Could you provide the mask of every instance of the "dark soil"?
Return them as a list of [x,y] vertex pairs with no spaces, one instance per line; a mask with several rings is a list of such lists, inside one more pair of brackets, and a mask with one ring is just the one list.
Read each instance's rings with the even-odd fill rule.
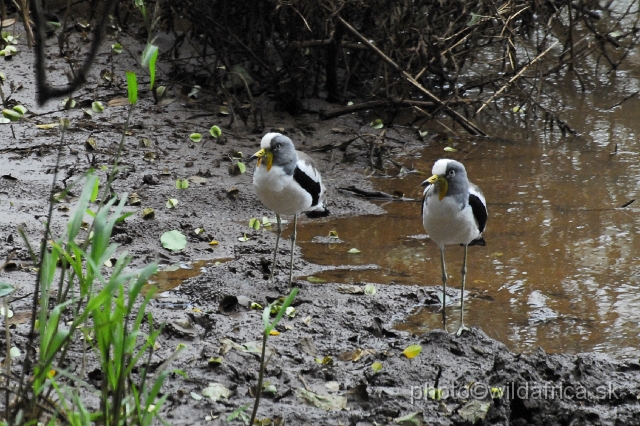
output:
[[[262,338],[262,311],[249,309],[253,301],[263,306],[288,292],[284,278],[289,254],[287,241],[282,242],[275,285],[265,280],[275,240],[273,232],[253,231],[247,225],[251,217],[273,216],[254,197],[250,166],[245,174],[230,174],[231,154],[240,150],[246,157],[257,150],[262,134],[272,130],[287,134],[319,163],[328,192],[328,208],[334,216],[384,213],[379,207],[341,192],[337,188],[353,185],[363,189],[374,189],[364,176],[370,168],[370,145],[358,141],[345,150],[313,151],[316,147],[344,142],[359,134],[372,133],[368,119],[353,115],[321,122],[317,114],[333,106],[318,100],[307,102],[308,113],[297,118],[275,112],[267,93],[256,100],[265,117],[266,128],[256,135],[249,126],[227,127],[228,117],[216,115],[221,102],[205,93],[198,99],[188,98],[179,85],[168,82],[169,96],[157,106],[144,90],[134,113],[121,163],[126,167],[113,184],[117,194],[136,192],[143,204],[126,208],[135,214],[118,228],[112,240],[134,256],[134,267],[153,261],[164,265],[203,259],[232,259],[207,269],[148,307],[157,322],[166,322],[159,349],[154,356],[154,365],[160,363],[182,342],[189,347],[173,365],[185,374],[171,374],[162,391],[169,396],[161,412],[170,425],[223,424],[234,410],[253,401],[251,386],[256,386],[260,356],[239,346]],[[342,293],[338,284],[314,284],[297,280],[300,291],[294,303],[296,317],[283,319],[277,328],[280,334],[269,339],[270,356],[265,379],[276,388],[262,399],[258,417],[292,425],[469,424],[477,418],[479,424],[640,424],[640,363],[617,363],[599,355],[515,354],[476,328],[458,338],[437,329],[420,337],[392,329],[410,307],[435,300],[435,288],[378,285],[376,295]],[[62,111],[59,103],[36,107],[30,53],[23,45],[5,74],[17,89],[10,97],[29,108],[28,120],[0,127],[0,259],[15,251],[14,265],[0,273],[0,280],[20,286],[10,305],[17,314],[12,339],[24,352],[35,271],[17,229],[22,227],[34,245],[42,236],[59,137],[58,130],[38,130],[34,124],[53,122],[68,116],[73,124],[63,144],[56,190],[77,181],[93,166],[104,182],[104,166],[112,162],[126,117],[126,106],[108,106],[104,113],[86,117],[80,109]],[[115,58],[117,83],[110,85],[99,77],[100,70],[111,67],[106,46],[85,88],[74,97],[87,110],[94,99],[107,103],[126,95],[123,71],[136,65],[125,53]],[[385,154],[421,148],[415,130],[400,127],[388,130]],[[69,197],[55,207],[53,233],[62,233],[80,187],[72,188]],[[161,247],[160,235],[175,228],[188,236],[188,248],[175,254]],[[188,138],[195,131],[205,134],[213,123],[223,127],[223,138],[194,144]],[[215,402],[207,397],[199,398],[210,383],[223,384],[232,394]],[[65,65],[51,47],[50,70],[54,81],[62,85]],[[295,274],[304,277],[323,267],[306,263],[296,251]],[[192,183],[187,190],[175,189],[176,178],[205,177],[205,183]],[[412,344],[420,344],[423,352],[409,360],[401,352]],[[429,398],[425,388],[436,388],[444,392],[440,400]],[[148,206],[155,210],[155,218],[144,220],[140,212]],[[84,145],[89,136],[97,141],[98,150],[87,150]],[[180,200],[176,209],[165,208],[168,197]],[[124,36],[120,38],[137,52],[137,42]],[[316,407],[329,400],[337,406],[332,410]],[[141,138],[151,139],[152,147],[140,146]],[[71,370],[81,354],[70,354]],[[372,363],[381,362],[383,369],[375,374]],[[149,151],[156,155],[151,163],[143,158]],[[237,241],[244,234],[251,238],[246,242]],[[195,228],[204,228],[204,234],[196,235]],[[221,364],[209,361],[222,356]]]

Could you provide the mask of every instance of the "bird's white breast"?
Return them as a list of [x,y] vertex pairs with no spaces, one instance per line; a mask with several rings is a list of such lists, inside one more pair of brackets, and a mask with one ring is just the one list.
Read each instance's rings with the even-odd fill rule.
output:
[[439,201],[438,193],[434,193],[434,188],[432,185],[428,190],[423,213],[423,225],[431,240],[439,246],[455,244],[468,244],[480,235],[471,207],[467,204],[462,210],[460,204],[455,197],[446,197]]
[[312,198],[310,194],[303,189],[293,178],[293,176],[287,175],[281,167],[273,166],[268,172],[265,164],[262,164],[254,170],[253,182],[256,189],[257,196],[264,205],[278,214],[285,215],[292,215],[301,213],[308,210],[311,206],[312,202]]

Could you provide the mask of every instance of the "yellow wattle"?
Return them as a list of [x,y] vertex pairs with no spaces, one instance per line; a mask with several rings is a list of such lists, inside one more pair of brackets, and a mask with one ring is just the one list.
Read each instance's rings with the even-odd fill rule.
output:
[[448,182],[445,177],[433,174],[430,178],[427,179],[427,182],[438,186],[439,194],[439,200],[441,200],[447,195],[448,189]]
[[266,160],[267,170],[270,171],[273,161],[273,153],[270,151],[266,151]]

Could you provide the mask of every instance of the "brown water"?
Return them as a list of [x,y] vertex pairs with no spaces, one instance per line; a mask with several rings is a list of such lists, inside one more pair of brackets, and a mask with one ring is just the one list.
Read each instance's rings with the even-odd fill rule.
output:
[[[531,351],[540,346],[549,352],[603,352],[622,359],[640,356],[640,294],[637,290],[640,279],[639,201],[624,208],[620,206],[640,196],[638,149],[635,134],[640,132],[640,103],[635,99],[610,112],[584,106],[568,113],[573,125],[587,133],[581,137],[565,137],[552,133],[526,136],[524,132],[512,131],[511,140],[477,139],[453,143],[458,152],[448,153],[442,149],[449,144],[433,142],[422,151],[399,157],[398,162],[428,173],[435,159],[449,157],[464,162],[471,180],[482,188],[488,201],[489,219],[485,236],[487,246],[469,248],[465,323],[478,327],[516,351]],[[421,223],[419,202],[381,202],[387,215],[333,219],[323,222],[306,221],[300,226],[298,240],[308,261],[324,265],[380,265],[377,269],[351,271],[347,269],[333,270],[315,275],[331,282],[349,283],[356,282],[411,284],[430,286],[441,285],[439,250],[426,236]],[[400,329],[421,333],[441,326],[441,316],[434,309],[415,306],[399,306]],[[403,191],[407,197],[420,198],[424,175],[412,174],[399,178],[373,178],[374,185],[384,192]],[[450,285],[459,289],[463,251],[461,247],[450,246],[445,250]],[[334,228],[345,243],[329,245],[310,242],[316,234],[324,236]],[[458,308],[448,308],[448,323],[454,332],[459,317]],[[601,101],[612,106],[619,97],[603,92]],[[505,134],[504,128],[484,124],[490,134]],[[346,254],[352,246],[361,250],[360,254]]]

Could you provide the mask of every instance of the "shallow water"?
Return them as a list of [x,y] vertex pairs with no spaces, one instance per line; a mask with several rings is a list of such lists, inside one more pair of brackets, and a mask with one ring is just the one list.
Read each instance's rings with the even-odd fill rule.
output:
[[[638,183],[628,176],[637,176],[637,153],[619,152],[614,155],[582,140],[573,139],[547,146],[537,144],[482,141],[476,146],[460,143],[450,157],[463,160],[471,179],[482,188],[487,198],[490,217],[485,235],[487,246],[469,248],[466,314],[466,324],[477,326],[517,351],[532,350],[539,346],[548,351],[602,351],[621,357],[638,356],[640,297],[634,290],[638,283],[638,263],[633,254],[640,252],[638,204],[618,208],[637,196]],[[351,217],[322,222],[305,222],[298,233],[304,255],[308,261],[324,265],[337,261],[353,265],[377,264],[381,268],[361,271],[335,270],[315,275],[333,282],[364,282],[427,285],[441,285],[439,251],[426,236],[422,227],[419,202],[389,202],[381,205],[389,213],[382,216]],[[410,315],[398,328],[418,333],[440,327],[442,317],[432,309],[405,306],[398,309],[410,310]],[[424,175],[411,174],[401,178],[374,179],[375,187],[386,192],[400,191],[419,200]],[[433,161],[443,154],[442,146],[435,145],[418,154],[401,159],[416,170],[429,171]],[[463,248],[450,245],[445,252],[450,285],[459,288]],[[330,229],[336,229],[344,244],[325,245],[311,242],[315,235],[327,235]],[[458,322],[458,308],[447,308],[450,327]],[[361,250],[361,254],[346,254],[352,246]],[[474,151],[469,156],[460,151]]]

